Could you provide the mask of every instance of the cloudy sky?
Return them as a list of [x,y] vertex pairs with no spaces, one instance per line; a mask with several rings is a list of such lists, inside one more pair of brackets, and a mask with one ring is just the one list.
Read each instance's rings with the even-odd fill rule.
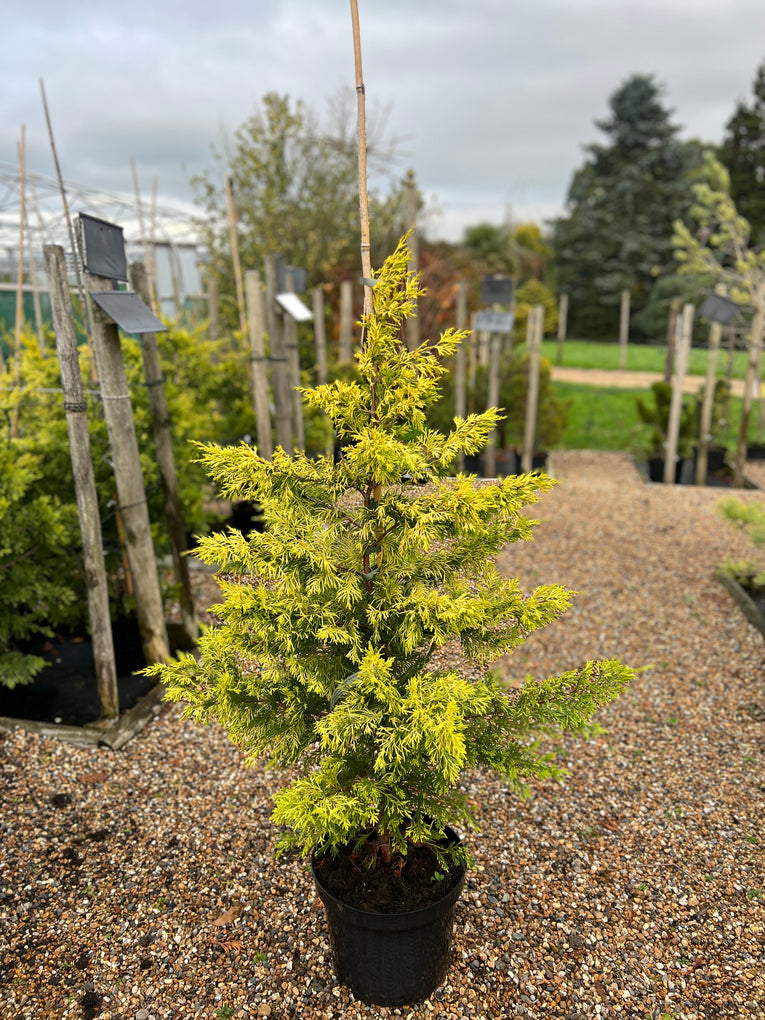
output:
[[[501,223],[508,210],[515,220],[542,219],[561,212],[572,173],[583,160],[582,146],[600,137],[594,121],[606,115],[608,96],[632,73],[653,74],[665,87],[665,100],[685,136],[717,143],[738,99],[749,100],[756,68],[765,57],[765,0],[424,0],[359,0],[366,102],[372,116],[387,112],[386,130],[401,139],[401,173],[411,166],[430,205],[438,209],[428,228],[430,236],[458,240],[465,225],[486,220]],[[62,172],[67,182],[133,194],[131,156],[135,161],[142,189],[148,196],[156,176],[161,201],[190,201],[189,176],[211,166],[210,150],[255,110],[268,91],[286,93],[322,113],[331,99],[355,83],[349,0],[138,0],[122,5],[87,0],[5,0],[3,7],[3,56],[0,62],[0,165],[16,164],[21,125],[25,125],[28,169],[54,175],[38,80],[44,80]]]

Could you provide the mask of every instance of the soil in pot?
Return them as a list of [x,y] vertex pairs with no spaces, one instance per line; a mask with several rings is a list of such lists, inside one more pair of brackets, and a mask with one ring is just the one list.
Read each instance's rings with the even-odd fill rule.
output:
[[452,864],[448,869],[440,866],[436,855],[430,848],[412,845],[405,858],[396,854],[391,864],[369,868],[363,859],[349,846],[342,849],[335,858],[327,857],[314,861],[314,873],[321,883],[335,898],[356,909],[384,913],[399,913],[417,910],[441,899],[459,883],[464,873],[464,868]]
[[[100,711],[91,640],[89,636],[74,634],[40,638],[26,642],[22,650],[27,653],[38,655],[48,663],[31,683],[8,689],[0,685],[0,716],[79,726],[96,721],[100,715]],[[122,618],[112,624],[121,712],[132,707],[152,686],[148,678],[132,674],[145,665],[137,622],[134,618]]]

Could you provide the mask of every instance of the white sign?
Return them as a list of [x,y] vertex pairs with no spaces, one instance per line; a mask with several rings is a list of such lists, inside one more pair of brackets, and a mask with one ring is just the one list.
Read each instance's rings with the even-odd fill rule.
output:
[[501,312],[490,310],[482,310],[477,313],[475,321],[475,329],[480,332],[501,333],[508,333],[512,330],[514,319],[514,312]]
[[312,320],[313,316],[312,312],[294,292],[286,292],[276,295],[276,300],[280,307],[297,322],[303,322]]

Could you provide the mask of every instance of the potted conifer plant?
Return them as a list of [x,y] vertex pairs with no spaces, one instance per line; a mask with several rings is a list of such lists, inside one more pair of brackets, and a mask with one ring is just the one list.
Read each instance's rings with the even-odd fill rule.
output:
[[[408,351],[400,330],[418,295],[417,278],[407,272],[408,249],[403,241],[375,280],[373,310],[364,316],[357,377],[303,391],[307,403],[329,415],[344,452],[339,461],[277,451],[269,462],[249,446],[202,446],[202,459],[227,499],[259,498],[266,524],[262,532],[215,534],[200,540],[196,555],[221,571],[222,603],[213,609],[221,623],[201,635],[198,654],[147,669],[167,685],[167,699],[186,703],[185,717],[222,724],[253,764],[264,757],[290,771],[290,781],[275,793],[273,819],[281,829],[280,850],[296,849],[311,862],[318,890],[326,908],[337,976],[365,1001],[393,1006],[425,999],[443,980],[448,966],[453,914],[471,854],[459,835],[477,824],[459,780],[465,769],[494,768],[520,790],[525,779],[557,776],[561,770],[537,742],[546,734],[583,730],[597,708],[617,696],[631,678],[631,670],[615,661],[600,662],[508,692],[489,669],[492,661],[562,614],[572,593],[549,583],[524,596],[517,579],[502,578],[493,558],[506,543],[531,539],[535,523],[523,512],[555,483],[543,474],[512,476],[491,483],[445,474],[459,452],[480,450],[500,415],[495,409],[456,420],[447,436],[426,425],[426,410],[437,398],[443,364],[464,336],[449,329],[436,343]],[[457,642],[470,669],[439,668],[435,655],[449,641]]]

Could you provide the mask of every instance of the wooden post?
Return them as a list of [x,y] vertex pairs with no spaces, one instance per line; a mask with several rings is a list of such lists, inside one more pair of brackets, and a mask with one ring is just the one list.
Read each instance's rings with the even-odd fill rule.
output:
[[754,313],[752,318],[748,365],[744,388],[742,412],[734,471],[734,487],[742,487],[747,454],[749,421],[754,397],[758,394],[760,386],[760,365],[763,342],[765,307],[765,281],[761,281],[756,288],[754,298]]
[[233,184],[230,176],[226,174],[224,180],[227,208],[230,243],[234,275],[241,336],[243,344],[247,342],[247,327],[242,275],[238,241],[238,228],[237,213],[233,191]]
[[521,466],[521,470],[525,473],[531,472],[536,439],[536,425],[538,401],[541,352],[541,344],[544,325],[544,306],[538,305],[530,311],[529,316],[533,321],[534,325],[531,348],[529,356],[529,367],[524,434]]
[[[179,587],[179,599],[182,628],[190,645],[195,645],[199,635],[199,627],[195,612],[188,565],[186,533],[182,512],[173,453],[170,423],[156,333],[142,333],[140,339],[156,454],[162,488],[175,577]],[[148,306],[151,300],[149,279],[145,267],[139,263],[130,267],[130,278],[133,289]]]
[[83,389],[78,358],[77,341],[63,248],[56,245],[45,245],[44,254],[49,284],[52,315],[63,395],[81,537],[94,662],[101,716],[108,719],[119,715],[119,701],[106,572],[104,559],[101,526]]
[[619,339],[620,348],[619,353],[619,368],[623,370],[626,366],[626,361],[627,347],[629,335],[630,311],[630,290],[626,288],[621,291],[620,316]]
[[[466,388],[466,352],[465,347],[469,342],[469,336],[458,347],[455,353],[455,375],[454,379],[455,397],[455,417],[465,418],[467,413]],[[457,284],[456,305],[456,327],[460,332],[468,329],[468,303],[467,284],[462,278]],[[463,472],[465,465],[465,452],[461,450],[458,455],[456,467],[457,472]]]
[[671,299],[667,327],[667,334],[666,338],[667,348],[667,352],[663,378],[665,383],[669,384],[671,382],[674,365],[675,354],[677,345],[679,315],[682,304],[682,300],[676,296]]
[[[498,332],[490,333],[487,396],[487,410],[498,406],[499,402],[500,366],[500,360],[503,336]],[[488,435],[484,455],[484,477],[491,478],[496,477],[496,455],[497,429],[495,428]]]
[[[125,532],[126,548],[134,584],[137,616],[146,664],[169,658],[169,649],[162,600],[135,427],[117,326],[106,317],[88,294],[87,299],[91,306],[94,346],[98,363],[105,420],[110,444],[117,494]],[[86,291],[111,290],[111,281],[83,272]]]
[[[295,443],[298,450],[305,451],[305,437],[302,398],[299,388],[302,384],[301,376],[297,324],[290,314],[285,312],[282,317],[284,341],[288,362],[289,384],[292,403],[292,415]],[[287,272],[286,287],[288,292],[294,292],[294,284],[291,274]]]
[[340,310],[338,356],[338,364],[344,364],[353,362],[353,290],[351,281],[346,280],[341,282],[340,289]]
[[569,296],[566,291],[560,294],[559,303],[557,337],[557,352],[556,362],[558,366],[562,365],[563,357],[563,348],[566,337]]
[[[407,191],[407,230],[411,230],[411,235],[409,239],[408,273],[417,273],[419,266],[419,256],[417,230],[417,195],[414,170],[409,169],[404,183]],[[416,306],[414,312],[406,321],[406,336],[407,346],[410,351],[414,351],[420,344],[420,332]]]
[[314,288],[312,296],[314,327],[314,334],[316,353],[317,381],[319,385],[325,385],[328,381],[327,349],[324,298],[324,289],[319,286]]
[[681,412],[682,408],[684,378],[686,373],[692,333],[694,313],[695,309],[693,304],[685,304],[682,313],[680,340],[677,355],[670,408],[664,469],[664,484],[674,484]]
[[536,328],[536,314],[535,310],[536,306],[528,308],[527,320],[526,337],[525,341],[527,351],[531,351],[534,343]]
[[723,326],[718,322],[710,323],[706,376],[702,404],[696,467],[696,485],[704,486],[707,480],[708,452],[711,429],[711,423],[716,383],[716,371]]
[[293,453],[291,396],[289,387],[288,364],[284,343],[281,311],[276,301],[277,285],[277,255],[268,254],[265,260],[266,308],[266,321],[270,344],[270,356],[272,376],[272,388],[275,410],[275,423],[276,445],[289,455]]
[[208,330],[209,339],[213,341],[217,341],[219,337],[219,322],[218,289],[217,280],[211,272],[207,276],[207,290],[208,312],[209,323]]
[[478,359],[478,334],[475,327],[476,321],[476,313],[474,312],[471,318],[471,334],[468,340],[468,384],[467,389],[469,409],[470,412],[475,412],[475,397]]
[[245,274],[245,285],[249,327],[251,372],[253,403],[256,419],[257,446],[259,455],[271,461],[273,449],[269,403],[264,336],[265,330],[265,318],[261,280],[257,270],[248,270]]

